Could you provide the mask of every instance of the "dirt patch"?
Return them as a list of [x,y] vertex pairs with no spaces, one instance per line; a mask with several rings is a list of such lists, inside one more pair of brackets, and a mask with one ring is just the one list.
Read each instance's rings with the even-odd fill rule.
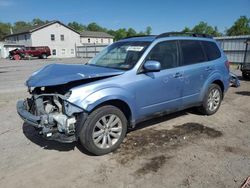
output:
[[241,149],[243,148],[228,146],[223,146],[225,152],[232,153],[236,155],[238,155],[245,156],[243,155],[249,156],[250,154],[250,152],[247,150]]
[[127,136],[125,140],[119,149],[114,153],[117,161],[122,164],[128,163],[136,158],[143,156],[149,155],[157,151],[159,153],[167,150],[175,149],[183,145],[189,141],[203,137],[204,138],[214,138],[222,136],[222,133],[212,128],[206,127],[200,124],[196,123],[186,123],[179,126],[174,126],[174,128],[170,130],[160,130],[150,129],[138,130],[130,132]]
[[148,160],[150,162],[145,163],[142,167],[135,172],[135,174],[141,176],[139,175],[144,175],[151,172],[157,172],[166,162],[166,160],[171,158],[173,157],[167,157],[163,155],[159,155],[161,156],[158,156],[151,158]]
[[248,91],[239,91],[234,93],[245,96],[250,96],[250,92]]

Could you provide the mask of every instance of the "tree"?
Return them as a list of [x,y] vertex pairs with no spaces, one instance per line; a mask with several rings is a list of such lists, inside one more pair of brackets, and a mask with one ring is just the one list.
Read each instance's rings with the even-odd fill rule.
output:
[[127,32],[125,28],[120,29],[116,30],[114,38],[115,41],[119,40],[123,38],[126,38],[127,36]]
[[146,35],[150,35],[152,33],[152,29],[149,25],[148,27],[146,27],[145,35],[146,33]]
[[189,27],[185,27],[182,31],[183,32],[190,32],[202,34],[207,34],[213,36],[219,36],[223,35],[219,32],[217,27],[215,27],[217,26],[213,27],[209,25],[205,22],[201,21],[203,22],[200,22],[200,23],[196,25],[191,29]]
[[4,23],[0,22],[0,40],[4,40],[3,39],[6,35],[10,34],[11,30],[11,24],[9,23]]
[[32,26],[32,24],[28,22],[22,21],[17,21],[16,23],[15,21],[13,28],[13,32],[15,32],[22,31]]
[[85,30],[86,30],[86,26],[74,21],[75,22],[72,22],[68,23],[68,26],[75,30],[79,32],[81,32]]
[[189,27],[185,27],[182,31],[183,32],[191,32],[191,29]]
[[137,33],[133,28],[129,28],[127,31],[127,37],[130,37],[138,35],[137,34]]
[[44,24],[48,22],[48,20],[44,21],[38,18],[34,18],[31,23],[33,25],[40,25]]
[[98,31],[107,32],[107,29],[100,26],[98,24],[94,22],[93,22],[89,24],[88,25],[86,29],[89,31]]
[[226,32],[226,34],[230,36],[237,35],[245,35],[250,34],[250,18],[249,20],[246,16],[242,16],[234,22],[233,26],[230,27]]

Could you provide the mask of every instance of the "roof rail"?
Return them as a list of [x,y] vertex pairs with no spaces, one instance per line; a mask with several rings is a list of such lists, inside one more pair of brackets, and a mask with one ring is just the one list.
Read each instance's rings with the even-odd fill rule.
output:
[[209,38],[213,38],[211,35],[199,33],[189,32],[165,32],[167,33],[163,33],[157,36],[156,38],[170,37],[173,36],[185,36],[200,37]]
[[152,37],[156,35],[133,35],[135,36],[131,36],[123,38],[121,39],[127,39],[137,37],[150,37],[151,36]]

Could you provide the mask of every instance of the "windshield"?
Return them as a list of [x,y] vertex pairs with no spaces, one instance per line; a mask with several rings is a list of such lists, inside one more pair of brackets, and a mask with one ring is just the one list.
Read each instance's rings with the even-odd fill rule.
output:
[[118,42],[114,43],[106,48],[102,51],[87,64],[91,65],[117,69],[128,70],[134,67],[134,66],[137,62],[150,43],[151,42],[134,41],[131,41],[127,42]]

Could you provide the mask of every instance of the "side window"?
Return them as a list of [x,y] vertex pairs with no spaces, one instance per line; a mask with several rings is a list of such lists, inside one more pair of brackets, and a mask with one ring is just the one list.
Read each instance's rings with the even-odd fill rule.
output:
[[177,67],[178,65],[178,59],[177,46],[177,42],[175,41],[166,41],[156,44],[150,52],[146,59],[147,60],[153,60],[157,61],[161,63],[161,68],[162,70]]
[[64,35],[63,34],[61,35],[60,36],[61,41],[64,41]]
[[56,55],[56,49],[53,49],[52,51],[52,55]]
[[53,34],[51,34],[51,41],[55,41],[55,35]]
[[186,65],[198,63],[206,61],[206,58],[203,51],[200,41],[196,40],[181,40],[180,42],[180,46],[182,53],[182,65]]
[[211,60],[209,61],[217,59],[221,57],[221,53],[220,50],[219,50],[217,45],[213,42],[206,41],[202,41],[203,46],[206,54],[208,58],[208,60]]

